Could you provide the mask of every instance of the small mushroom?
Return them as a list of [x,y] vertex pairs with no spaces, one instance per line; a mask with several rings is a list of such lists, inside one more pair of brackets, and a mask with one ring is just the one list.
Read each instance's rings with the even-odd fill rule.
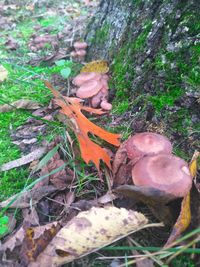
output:
[[98,93],[102,87],[102,84],[98,81],[94,80],[90,80],[82,84],[80,88],[77,90],[76,95],[77,97],[85,99],[83,98],[90,98]]
[[85,50],[87,47],[87,43],[85,42],[80,42],[78,41],[73,44],[75,45],[73,45],[76,51],[81,50]]
[[113,164],[113,173],[116,174],[120,166],[127,158],[135,162],[141,158],[147,155],[156,155],[161,153],[170,154],[172,153],[172,145],[170,141],[164,136],[156,133],[149,132],[145,132],[143,133],[138,133],[131,137],[121,145],[116,154],[115,157]]
[[105,99],[104,101],[102,101],[100,105],[102,109],[109,111],[112,109],[112,104],[108,103]]
[[144,157],[137,162],[134,166],[132,170],[132,175],[133,183],[137,186],[145,186],[155,188],[165,192],[173,195],[178,198],[184,197],[188,193],[191,188],[192,184],[192,178],[190,174],[189,168],[187,163],[182,159],[173,155],[167,154],[159,154],[157,155]]

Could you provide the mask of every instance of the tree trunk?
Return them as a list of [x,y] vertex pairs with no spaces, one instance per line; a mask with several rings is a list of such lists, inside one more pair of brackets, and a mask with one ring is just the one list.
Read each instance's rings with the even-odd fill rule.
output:
[[200,84],[199,49],[197,42],[197,35],[200,29],[198,17],[199,9],[198,0],[147,0],[102,0],[96,13],[88,26],[85,38],[89,45],[88,54],[88,60],[101,59],[109,60],[112,77],[110,88],[115,90],[115,96],[113,101],[114,111],[130,122],[133,130],[137,132],[147,130],[154,130],[168,135],[175,143],[175,153],[184,156],[185,151],[190,158],[194,149],[199,146],[198,139],[200,129],[199,104],[200,100],[199,85]]

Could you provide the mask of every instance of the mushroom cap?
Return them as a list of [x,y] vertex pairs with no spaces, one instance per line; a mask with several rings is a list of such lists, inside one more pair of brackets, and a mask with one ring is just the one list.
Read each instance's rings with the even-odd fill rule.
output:
[[93,72],[83,72],[81,73],[74,78],[72,82],[73,82],[73,84],[77,86],[81,86],[84,83],[89,81],[90,80],[99,80],[101,76],[100,74]]
[[189,191],[192,185],[192,178],[189,171],[188,164],[182,159],[173,155],[167,154],[159,154],[157,155],[144,157],[137,162],[132,169],[132,175],[133,183],[138,186],[146,186],[155,188],[164,191],[177,197],[184,197]]
[[159,134],[155,133],[147,132],[142,132],[144,133],[140,133],[136,134],[128,139],[125,146],[127,153],[128,158],[133,159],[138,157],[142,157],[146,155],[154,155],[162,153],[171,154],[172,152],[172,145],[170,141],[165,137]]
[[76,53],[79,57],[84,57],[86,55],[86,51],[82,49],[81,50],[77,50]]
[[93,80],[89,80],[91,81],[88,81],[82,84],[80,88],[77,90],[76,95],[77,97],[82,98],[89,98],[95,95],[101,90],[102,86],[102,85],[99,81]]
[[102,101],[100,105],[102,109],[110,111],[112,108],[112,104],[108,103],[105,99],[104,101]]
[[78,41],[73,44],[75,45],[73,45],[76,50],[85,49],[87,48],[87,43],[85,42],[80,42]]
[[103,97],[103,94],[101,89],[97,94],[92,97],[91,101],[91,105],[93,108],[97,108],[100,104]]

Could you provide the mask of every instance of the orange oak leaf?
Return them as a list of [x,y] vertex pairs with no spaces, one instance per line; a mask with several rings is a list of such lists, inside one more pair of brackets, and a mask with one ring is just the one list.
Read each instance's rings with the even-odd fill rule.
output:
[[[191,221],[191,217],[190,198],[190,192],[188,192],[188,193],[183,199],[181,205],[181,211],[179,216],[174,226],[171,234],[165,245],[165,247],[167,247],[171,245],[180,235],[183,232],[187,229]],[[197,161],[199,154],[199,152],[195,151],[189,166],[191,176],[193,179],[196,175],[197,171]]]
[[81,100],[77,98],[69,97],[65,97],[61,95],[58,91],[54,89],[50,83],[45,81],[45,85],[49,88],[55,97],[55,102],[56,100],[57,105],[61,107],[61,113],[65,114],[70,120],[72,128],[77,137],[80,147],[81,155],[83,159],[86,163],[93,162],[99,171],[100,165],[100,159],[111,169],[110,157],[106,151],[101,147],[90,139],[88,135],[89,133],[99,137],[102,139],[115,146],[119,146],[120,144],[119,138],[122,137],[118,134],[114,134],[109,132],[96,125],[89,120],[83,115],[82,110],[96,114],[100,115],[105,113],[100,109],[96,109],[88,107],[84,107]]

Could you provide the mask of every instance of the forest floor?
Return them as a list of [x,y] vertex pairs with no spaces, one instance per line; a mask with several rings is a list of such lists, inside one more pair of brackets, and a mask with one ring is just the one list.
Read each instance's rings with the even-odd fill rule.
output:
[[[21,211],[20,206],[14,207],[8,213],[7,208],[0,213],[0,236],[4,237],[15,229],[19,229],[21,224],[33,220],[37,223],[44,224],[48,221],[59,220],[64,212],[63,206],[58,204],[62,202],[75,206],[77,210],[86,210],[95,205],[94,200],[104,195],[110,188],[110,182],[103,183],[99,181],[98,173],[92,164],[86,165],[80,157],[77,145],[73,146],[74,140],[74,135],[68,128],[66,133],[66,127],[63,121],[52,107],[52,95],[50,91],[44,84],[44,80],[49,81],[62,92],[70,91],[71,79],[78,74],[82,66],[81,62],[71,60],[70,54],[74,41],[83,39],[85,27],[89,18],[93,15],[97,5],[97,1],[43,1],[18,1],[7,1],[0,5],[0,65],[7,70],[7,78],[0,85],[0,108],[5,104],[13,110],[7,111],[0,111],[0,166],[44,147],[47,147],[47,156],[39,159],[34,154],[34,159],[31,164],[26,164],[0,172],[0,202],[4,201],[15,194],[29,190],[38,181],[38,186],[48,172],[54,183],[58,183],[59,190],[55,190],[49,187],[46,192],[39,191],[41,195],[37,200],[37,211],[32,209],[34,215],[28,217],[27,212]],[[122,252],[112,251],[104,251],[75,262],[66,266],[116,266],[127,261],[126,255],[137,255],[135,251]],[[130,123],[122,125],[115,123],[120,116],[114,110],[113,114],[103,116],[101,121],[98,117],[92,121],[109,131],[116,133],[120,132],[125,140],[131,133]],[[67,181],[71,185],[63,190],[61,181],[50,172],[61,167],[59,160],[67,160]],[[170,266],[195,266],[190,257],[184,255],[172,261]],[[150,245],[144,238],[151,239],[152,230],[144,230],[138,234],[137,240],[141,240],[140,246]],[[159,242],[153,245],[160,246],[169,233],[158,230],[153,238]],[[14,102],[20,100],[22,105],[24,100],[30,100],[31,107],[24,106],[19,109],[13,108]],[[136,245],[131,238],[123,242],[117,242],[118,246]],[[42,168],[52,158],[56,161],[55,165],[48,170]],[[163,266],[164,261],[153,256],[153,260],[159,266]],[[10,227],[5,230],[3,222],[7,216],[9,219]],[[120,206],[131,207],[130,203],[121,201]],[[34,167],[40,164],[42,171],[34,172]],[[55,159],[58,149],[62,159]],[[152,262],[145,262],[142,266],[152,266]],[[109,180],[109,173],[105,171],[103,175]],[[71,176],[72,170],[75,174],[76,180]],[[69,212],[71,218],[77,214]],[[119,255],[123,255],[123,260],[118,259]],[[159,232],[163,233],[159,241]],[[188,156],[184,155],[186,160],[189,160]],[[71,73],[68,78],[67,70]],[[9,201],[5,203],[12,206]],[[123,115],[119,121],[123,120]],[[146,209],[146,214],[150,213]],[[33,201],[30,197],[29,202]]]

